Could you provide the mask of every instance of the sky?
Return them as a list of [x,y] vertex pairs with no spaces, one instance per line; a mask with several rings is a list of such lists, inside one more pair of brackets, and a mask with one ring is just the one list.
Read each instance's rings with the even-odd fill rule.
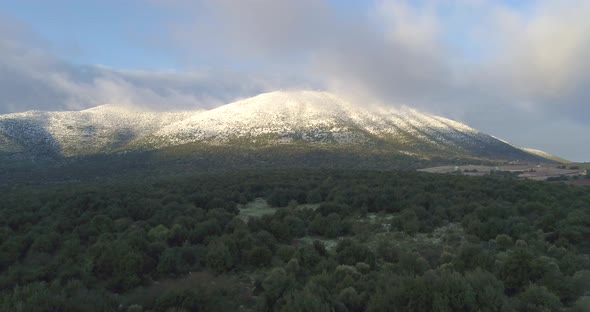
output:
[[351,0],[70,0],[0,0],[0,114],[32,110],[75,110],[106,104],[134,105],[163,110],[217,107],[235,100],[278,89],[322,89],[350,98],[360,105],[379,103],[394,106],[405,105],[460,121],[518,146],[536,148],[576,161],[590,161],[590,18],[590,0],[376,0],[361,1]]

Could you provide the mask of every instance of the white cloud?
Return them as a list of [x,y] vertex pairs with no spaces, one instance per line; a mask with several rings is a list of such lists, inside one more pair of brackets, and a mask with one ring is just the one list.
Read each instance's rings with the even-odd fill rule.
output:
[[187,109],[201,107],[213,107],[232,100],[247,94],[259,93],[280,85],[282,79],[271,79],[274,77],[250,77],[240,72],[227,70],[208,71],[204,70],[183,72],[167,71],[143,71],[117,70],[97,65],[75,65],[59,59],[44,42],[38,40],[21,25],[15,22],[11,23],[4,21],[0,26],[0,113],[16,112],[36,109],[41,110],[56,110],[81,109],[109,103],[123,105],[138,105],[155,109]]

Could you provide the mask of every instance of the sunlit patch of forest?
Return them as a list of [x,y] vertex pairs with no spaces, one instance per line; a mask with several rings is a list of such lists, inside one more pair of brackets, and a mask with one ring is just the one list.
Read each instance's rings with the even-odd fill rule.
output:
[[471,177],[395,171],[293,170],[257,170],[135,179],[123,178],[65,185],[21,186],[0,190],[0,311],[564,311],[587,311],[590,306],[590,187],[517,180],[510,176]]

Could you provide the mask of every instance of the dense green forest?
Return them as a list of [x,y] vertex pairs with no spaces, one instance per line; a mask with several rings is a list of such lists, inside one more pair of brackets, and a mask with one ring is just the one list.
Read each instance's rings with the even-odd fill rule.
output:
[[406,172],[387,172],[343,170],[248,170],[234,172],[193,174],[135,179],[116,178],[92,182],[37,186],[8,186],[0,190],[0,311],[543,311],[590,311],[590,187],[518,180],[508,175],[473,177]]
[[151,176],[164,176],[189,172],[205,172],[218,173],[224,171],[269,169],[290,170],[313,169],[342,169],[390,171],[394,170],[411,171],[422,168],[440,165],[465,164],[497,165],[499,161],[492,161],[488,159],[435,157],[425,158],[411,156],[378,147],[348,146],[312,146],[300,144],[256,147],[239,145],[225,146],[214,146],[207,144],[187,144],[155,150],[143,150],[72,157],[41,155],[30,157],[23,155],[3,155],[0,151],[0,188],[18,184],[41,184],[91,180],[109,178],[115,175],[136,179],[142,179]]

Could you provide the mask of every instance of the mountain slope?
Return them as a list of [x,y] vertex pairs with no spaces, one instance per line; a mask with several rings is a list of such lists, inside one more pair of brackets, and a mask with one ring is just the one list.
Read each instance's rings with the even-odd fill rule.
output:
[[546,152],[541,150],[529,148],[521,148],[526,152],[532,154],[561,163],[571,163],[573,162],[565,159]]
[[278,91],[263,94],[206,111],[183,112],[179,113],[144,112],[107,105],[83,111],[63,112],[30,112],[0,116],[0,151],[14,153],[21,152],[71,156],[134,150],[155,149],[186,144],[196,144],[232,146],[248,148],[286,144],[302,146],[339,147],[357,147],[365,151],[376,150],[419,157],[460,158],[541,161],[546,160],[543,156],[530,153],[461,123],[441,117],[425,114],[409,108],[396,109],[353,104],[342,98],[326,92],[302,91]]
[[281,91],[263,94],[217,108],[167,126],[145,140],[155,146],[196,142],[206,142],[218,144],[282,144],[289,143],[355,145],[361,145],[389,149],[396,152],[412,155],[454,157],[462,156],[504,159],[538,160],[539,158],[461,123],[441,117],[424,114],[409,108],[396,109],[353,105],[344,99],[329,93],[308,91],[286,92]]
[[198,114],[200,111],[175,113],[161,112],[144,112],[129,108],[119,107],[111,105],[103,105],[93,108],[80,111],[48,112],[34,111],[14,114],[0,115],[0,150],[6,150],[2,144],[2,136],[19,144],[26,151],[50,153],[68,156],[102,153],[119,150],[132,142],[150,134],[168,124],[184,119],[193,114]]

